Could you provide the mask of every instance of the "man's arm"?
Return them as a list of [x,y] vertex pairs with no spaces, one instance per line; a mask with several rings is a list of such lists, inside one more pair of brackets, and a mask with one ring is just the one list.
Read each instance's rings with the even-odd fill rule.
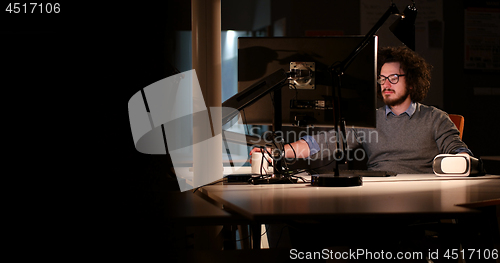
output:
[[[285,144],[285,158],[308,158],[310,157],[315,158],[315,155],[318,154],[320,158],[327,157],[326,155],[330,155],[335,152],[336,148],[336,137],[335,132],[333,129],[327,132],[320,132],[319,134],[312,136],[307,135],[303,137],[299,140],[290,144]],[[356,137],[356,129],[346,128],[346,135],[341,138],[347,140],[347,147],[353,149],[360,145]],[[261,152],[261,148],[255,148],[250,152],[250,156],[254,152],[258,151]],[[270,152],[270,148],[266,149]]]
[[436,119],[434,128],[435,130],[436,142],[438,146],[440,153],[455,154],[467,154],[472,156],[472,152],[468,148],[466,144],[460,139],[459,132],[455,125],[448,116],[445,112],[440,112],[440,116]]
[[[310,153],[310,149],[308,143],[304,140],[302,139],[295,142],[288,144],[287,143],[284,147],[285,151],[285,158],[305,158],[309,157]],[[251,155],[255,152],[262,152],[261,148],[256,147],[251,150],[250,155]],[[271,148],[267,148],[267,151],[271,152]]]

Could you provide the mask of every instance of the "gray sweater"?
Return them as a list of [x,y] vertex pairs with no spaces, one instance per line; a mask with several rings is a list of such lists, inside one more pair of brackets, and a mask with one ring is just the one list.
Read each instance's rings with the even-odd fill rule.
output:
[[[348,149],[363,148],[368,158],[367,165],[369,170],[383,170],[409,174],[422,173],[433,173],[432,166],[433,159],[436,155],[444,153],[457,153],[467,149],[466,144],[461,141],[456,127],[445,112],[434,107],[416,103],[415,113],[411,117],[406,113],[396,116],[390,112],[386,117],[385,107],[379,108],[377,112],[377,129],[367,129],[347,128],[345,137]],[[331,130],[313,136],[320,148],[319,152],[313,154],[310,158],[324,158],[331,155],[335,149],[335,132]],[[360,157],[364,154],[358,152],[356,156]]]

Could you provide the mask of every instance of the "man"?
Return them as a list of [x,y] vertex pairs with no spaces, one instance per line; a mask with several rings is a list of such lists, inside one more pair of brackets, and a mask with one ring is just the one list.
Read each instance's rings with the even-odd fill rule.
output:
[[[378,51],[378,75],[379,93],[386,105],[377,110],[377,126],[375,130],[361,129],[350,128],[346,130],[347,148],[353,149],[362,146],[368,157],[367,166],[369,170],[392,171],[398,173],[411,174],[432,173],[432,161],[435,156],[442,153],[465,154],[472,154],[460,139],[458,130],[445,112],[434,107],[424,105],[420,103],[426,96],[430,87],[431,76],[430,71],[432,67],[418,54],[406,47],[386,47]],[[300,140],[285,146],[285,158],[330,158],[336,147],[335,130],[311,136],[304,136]],[[250,154],[261,149],[255,147]]]

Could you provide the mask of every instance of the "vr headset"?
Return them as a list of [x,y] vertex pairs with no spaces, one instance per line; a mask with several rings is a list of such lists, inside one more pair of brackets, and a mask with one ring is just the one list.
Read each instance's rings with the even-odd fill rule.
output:
[[433,163],[433,167],[434,173],[438,176],[458,176],[462,177],[473,176],[481,176],[486,174],[484,169],[482,160],[465,154],[439,154],[434,158]]

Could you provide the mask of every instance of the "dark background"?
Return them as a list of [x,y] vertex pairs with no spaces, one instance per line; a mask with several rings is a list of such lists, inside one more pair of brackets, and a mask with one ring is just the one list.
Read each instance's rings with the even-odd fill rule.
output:
[[[160,4],[106,5],[93,6],[78,4],[63,4],[61,16],[21,14],[7,14],[3,11],[1,24],[3,109],[4,147],[9,156],[7,163],[15,167],[16,174],[8,177],[22,180],[24,193],[36,193],[37,198],[24,196],[14,209],[28,210],[27,206],[38,209],[46,219],[53,213],[64,213],[64,220],[46,220],[69,229],[90,227],[98,240],[115,244],[139,245],[171,242],[169,226],[164,225],[164,212],[169,210],[158,193],[178,189],[176,181],[169,176],[169,157],[139,154],[135,149],[129,124],[127,104],[130,97],[144,87],[173,74],[173,46],[175,30],[190,30],[190,1],[167,1]],[[497,136],[498,96],[474,96],[474,87],[498,87],[497,72],[477,72],[464,70],[464,8],[468,1],[443,1],[444,41],[443,110],[465,116],[464,141],[476,156],[498,155],[499,144]],[[355,1],[317,1],[324,7],[315,11],[315,24],[310,25],[293,18],[303,11],[303,1],[272,1],[270,20],[274,21],[287,15],[287,36],[304,36],[304,31],[317,29],[321,24],[321,30],[343,30],[345,35],[366,33],[359,31],[359,3]],[[243,21],[242,17],[256,14],[230,12],[233,3],[222,1],[222,29],[232,29]],[[320,15],[325,10],[332,10],[332,15],[327,17]],[[486,1],[498,9],[500,1]],[[83,219],[88,220],[91,224],[75,223]]]

